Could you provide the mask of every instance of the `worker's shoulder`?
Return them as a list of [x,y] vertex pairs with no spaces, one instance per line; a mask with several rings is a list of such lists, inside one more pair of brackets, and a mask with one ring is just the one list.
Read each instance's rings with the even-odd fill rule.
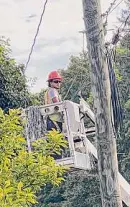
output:
[[57,95],[57,90],[55,88],[51,88],[51,87],[47,89],[47,91],[50,95],[55,96],[53,95]]
[[49,92],[56,92],[58,91],[54,88],[49,87],[46,91]]

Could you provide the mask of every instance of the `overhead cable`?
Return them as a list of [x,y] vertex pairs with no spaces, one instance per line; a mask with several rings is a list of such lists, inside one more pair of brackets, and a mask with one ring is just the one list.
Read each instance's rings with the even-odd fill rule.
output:
[[118,28],[116,34],[114,34],[114,36],[112,38],[111,44],[114,45],[116,45],[118,42],[120,37],[120,33],[123,32],[124,32],[126,26],[130,17],[130,12],[125,19],[126,20],[122,23],[121,24]]
[[25,66],[25,71],[27,69],[29,62],[31,58],[32,53],[34,48],[34,46],[36,42],[36,41],[39,31],[43,18],[46,8],[46,6],[48,2],[48,0],[46,0],[44,4],[43,9],[41,14],[39,23],[37,28],[36,33],[34,37],[30,52]]

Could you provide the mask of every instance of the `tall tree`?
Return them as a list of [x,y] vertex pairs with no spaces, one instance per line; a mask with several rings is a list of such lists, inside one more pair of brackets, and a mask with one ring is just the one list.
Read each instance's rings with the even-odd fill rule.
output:
[[9,56],[11,56],[11,52],[8,41],[3,40],[5,39],[0,39],[0,107],[6,111],[8,111],[9,108],[15,108],[24,107],[29,104],[31,100],[30,99],[28,90],[27,85],[26,79],[24,73],[24,66],[22,65],[17,65],[15,60],[14,59]]
[[78,55],[80,56],[71,56],[69,64],[67,68],[67,70],[62,70],[60,71],[62,76],[63,76],[63,84],[61,90],[62,98],[68,100],[74,101],[75,102],[79,102],[78,93],[80,91],[82,91],[82,94],[85,99],[87,99],[90,95],[90,84],[89,67],[87,52],[83,54]]

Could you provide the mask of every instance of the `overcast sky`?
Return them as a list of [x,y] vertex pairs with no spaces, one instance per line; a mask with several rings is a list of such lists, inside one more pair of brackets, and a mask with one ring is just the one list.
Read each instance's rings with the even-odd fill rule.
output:
[[[32,56],[26,72],[27,77],[38,77],[35,85],[33,88],[33,92],[38,92],[41,88],[45,87],[46,83],[47,74],[52,70],[62,68],[66,68],[69,62],[69,56],[78,54],[82,49],[82,35],[78,32],[84,29],[83,15],[82,10],[82,0],[48,0],[46,11],[44,17]],[[11,46],[12,52],[14,57],[18,63],[26,63],[28,55],[30,50],[40,17],[45,0],[0,0],[0,35],[10,39]],[[116,16],[119,15],[120,9],[123,8],[123,2],[119,7],[112,12],[108,19],[109,21],[109,28],[114,28],[118,21],[117,22]],[[102,0],[101,3],[102,9],[103,13],[109,6],[112,0]],[[116,2],[120,2],[119,0]]]

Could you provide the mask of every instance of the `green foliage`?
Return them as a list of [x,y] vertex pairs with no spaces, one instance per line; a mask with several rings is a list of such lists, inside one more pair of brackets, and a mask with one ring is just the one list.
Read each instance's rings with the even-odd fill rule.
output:
[[[98,176],[95,174],[89,174],[88,172],[82,171],[78,171],[80,172],[75,172],[68,176],[64,188],[65,186],[65,190],[63,195],[64,197],[63,207],[68,206],[66,207],[71,207],[71,206],[75,207],[79,206],[82,207],[86,206],[91,207],[95,206],[96,207],[100,207],[101,205],[100,192],[99,187],[99,183]],[[70,189],[69,191],[67,190]]]
[[[122,76],[123,77],[121,82],[119,84],[119,88],[121,96],[121,100],[124,111],[123,130],[123,131],[119,139],[118,140],[118,150],[119,166],[120,170],[123,175],[127,180],[130,184],[130,140],[130,34],[128,33],[126,33],[122,39],[120,46],[121,50],[124,51],[122,50],[126,51],[122,54],[117,53],[117,60],[119,69]],[[129,13],[130,4],[130,0],[128,0],[126,1],[127,9],[125,10],[123,10],[123,15],[121,20],[123,23]],[[127,25],[130,25],[130,22],[128,18]]]
[[[117,51],[115,67],[118,68],[118,77],[119,77],[121,78],[117,79],[118,80],[118,84],[121,100],[121,101],[123,105],[124,107],[124,105],[128,99],[130,92],[130,51],[127,47],[127,54],[123,55],[123,56],[119,54],[117,49]],[[122,42],[120,46],[121,49],[124,48],[124,43]],[[126,39],[125,41],[127,41]]]
[[0,42],[0,107],[6,111],[8,111],[9,108],[15,108],[24,107],[30,103],[29,95],[27,87],[26,79],[24,73],[23,75],[24,67],[23,65],[17,65],[15,61],[15,60],[10,57],[10,53],[11,53],[8,41],[6,41],[3,39],[1,39]]
[[123,47],[118,47],[117,46],[116,51],[118,54],[118,55],[123,56],[123,55],[127,55],[127,53],[128,49]]
[[44,105],[44,99],[45,89],[43,89],[38,93],[30,94],[31,104],[32,105]]
[[19,114],[20,114],[20,110],[9,110],[9,115],[5,114],[0,108],[0,170],[0,207],[27,207],[33,204],[37,203],[37,199],[36,194],[42,187],[49,183],[53,185],[59,185],[63,179],[62,176],[65,170],[63,167],[57,165],[53,157],[50,157],[55,153],[59,153],[61,147],[65,147],[67,142],[63,140],[63,135],[55,131],[51,131],[48,135],[48,140],[41,139],[38,141],[34,142],[33,147],[34,148],[32,152],[28,152],[26,146],[26,142],[22,135],[23,133],[23,129],[21,121]]
[[120,171],[126,179],[130,182],[130,155],[129,151],[130,145],[130,37],[128,33],[127,35],[125,35],[120,44],[119,49],[117,49],[116,62],[116,67],[118,67],[119,72],[122,78],[118,82],[119,89],[121,101],[123,109],[124,115],[123,124],[123,128],[122,133],[118,139],[117,142],[118,149],[118,153],[119,167]]
[[51,130],[53,131],[49,131],[47,135],[47,139],[39,139],[37,140],[32,144],[34,151],[37,151],[41,153],[46,156],[52,156],[56,154],[59,154],[60,155],[62,151],[61,148],[61,147],[66,148],[67,144],[67,141],[63,139],[63,134],[61,133],[59,133],[55,130]]
[[73,206],[74,207],[78,207],[76,206],[82,207],[86,206],[91,207],[95,206],[96,207],[100,207],[101,205],[100,193],[98,176],[95,174],[91,174],[91,175],[84,171],[80,171],[78,172],[74,171],[66,175],[65,180],[59,188],[48,186],[42,190],[41,194],[40,199],[41,202],[37,205],[35,206],[42,207],[69,207]]
[[125,104],[125,109],[129,111],[130,111],[130,98]]

